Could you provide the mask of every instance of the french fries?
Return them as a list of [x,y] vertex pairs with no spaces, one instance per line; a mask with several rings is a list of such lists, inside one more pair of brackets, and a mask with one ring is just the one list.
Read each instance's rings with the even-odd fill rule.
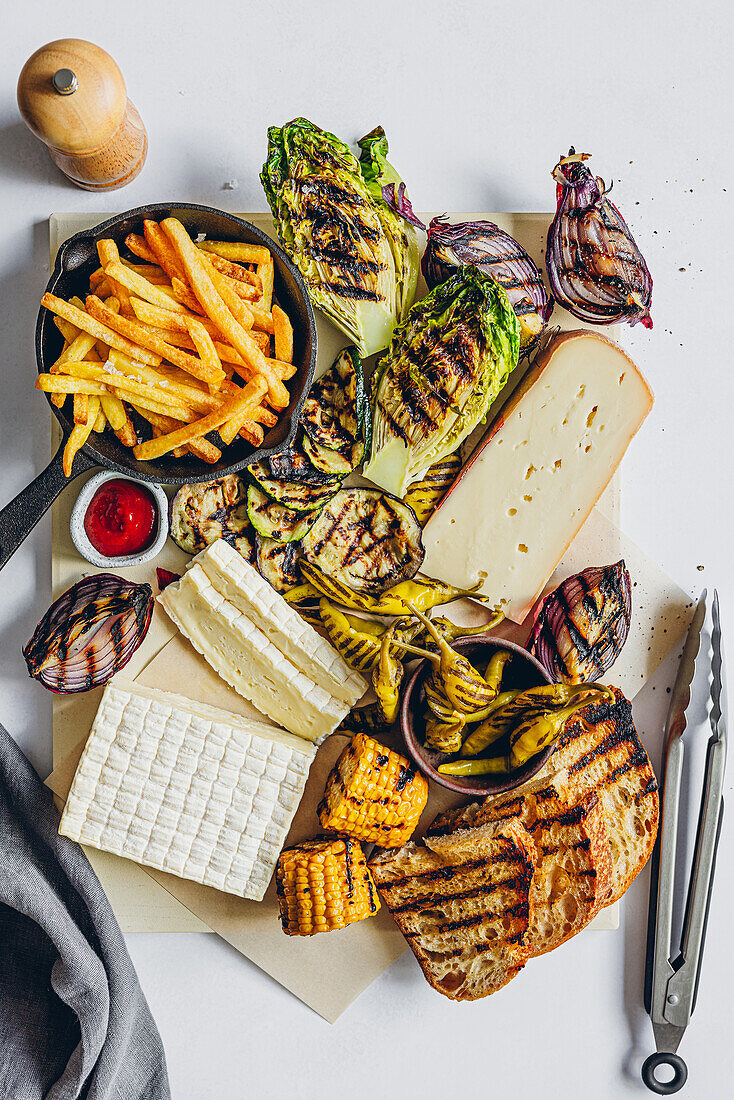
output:
[[[274,265],[269,248],[238,242],[194,242],[179,219],[168,218],[159,223],[145,219],[140,232],[127,235],[123,256],[114,240],[103,238],[97,244],[100,266],[91,274],[86,301],[76,297],[66,301],[46,292],[41,304],[51,311],[64,340],[63,349],[47,372],[38,376],[35,385],[57,405],[73,402],[73,425],[63,451],[63,469],[70,476],[76,454],[92,434],[110,430],[141,461],[190,455],[199,461],[215,465],[238,436],[257,447],[291,399],[285,382],[294,375],[292,323],[272,297]],[[138,418],[139,433],[129,413]],[[206,437],[216,431],[215,442]]]

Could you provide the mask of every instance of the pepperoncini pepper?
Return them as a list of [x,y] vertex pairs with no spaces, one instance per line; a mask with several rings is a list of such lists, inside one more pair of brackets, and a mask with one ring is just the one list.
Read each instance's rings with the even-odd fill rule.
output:
[[432,714],[425,721],[425,746],[438,752],[447,753],[457,753],[461,747],[462,735],[465,724],[465,718],[459,714],[457,720],[450,722],[446,722]]
[[496,712],[500,711],[522,693],[517,689],[501,693],[489,704],[482,711],[472,715],[472,721],[480,721],[481,725],[477,726],[468,736],[461,749],[462,756],[476,756],[506,733],[506,729],[498,724],[493,725],[488,719]]
[[468,760],[456,760],[438,766],[438,771],[443,774],[461,777],[490,774],[507,774],[510,770],[510,765],[506,755]]
[[560,683],[546,684],[518,693],[504,705],[490,711],[486,719],[472,733],[466,740],[462,748],[462,756],[475,755],[494,742],[511,731],[518,722],[539,716],[557,707],[568,705],[573,698],[581,693],[592,693],[595,689],[589,685],[569,685]]
[[378,704],[387,725],[391,725],[396,721],[400,699],[400,686],[404,673],[403,665],[393,650],[393,645],[401,620],[396,620],[383,635],[380,646],[379,661],[373,670],[372,681]]
[[495,694],[480,674],[465,657],[458,653],[447,643],[429,619],[412,604],[408,603],[408,607],[415,617],[421,622],[432,637],[437,647],[438,653],[419,650],[415,647],[405,647],[410,651],[426,657],[436,665],[444,692],[454,708],[468,715],[491,702]]
[[486,682],[497,694],[499,692],[505,667],[512,658],[512,653],[507,650],[497,650],[492,656],[487,666],[484,676]]
[[[331,642],[351,667],[363,672],[374,668],[380,660],[381,642],[389,628],[383,623],[378,623],[347,614],[322,597],[319,604],[321,622]],[[419,634],[420,628],[403,619],[399,629],[391,634],[394,646]]]
[[514,769],[520,767],[557,740],[569,719],[576,713],[591,703],[600,703],[604,700],[613,700],[614,696],[609,689],[604,688],[590,693],[597,698],[587,698],[556,711],[551,711],[522,721],[510,734],[510,767]]

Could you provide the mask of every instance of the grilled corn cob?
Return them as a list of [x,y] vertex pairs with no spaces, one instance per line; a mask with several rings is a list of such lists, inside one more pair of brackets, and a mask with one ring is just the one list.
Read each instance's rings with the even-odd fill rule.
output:
[[427,784],[405,757],[389,749],[364,733],[357,733],[340,757],[328,778],[323,798],[318,809],[321,825],[327,831],[342,833],[361,841],[372,842],[384,848],[403,845],[412,834],[427,800],[428,791]]
[[278,859],[276,880],[283,930],[289,935],[311,935],[344,927],[373,915],[381,906],[360,844],[352,840],[339,838],[334,840],[318,839],[304,842],[285,849]]

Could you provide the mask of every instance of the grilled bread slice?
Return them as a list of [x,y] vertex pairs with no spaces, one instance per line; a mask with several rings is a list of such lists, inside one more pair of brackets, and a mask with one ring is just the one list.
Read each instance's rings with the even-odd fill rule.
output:
[[611,886],[606,904],[611,904],[622,896],[646,864],[653,850],[659,824],[659,799],[657,779],[648,755],[640,741],[634,725],[630,702],[615,688],[615,703],[583,708],[567,725],[549,763],[568,772],[565,788],[568,804],[577,805],[589,792],[596,791],[604,807],[607,833],[611,849],[613,870]]
[[559,946],[585,927],[606,903],[612,880],[612,857],[606,829],[604,808],[595,792],[588,793],[577,806],[568,806],[562,782],[548,784],[547,779],[540,789],[543,795],[539,800],[533,792],[503,800],[489,800],[443,814],[430,827],[428,844],[437,836],[450,831],[517,816],[531,834],[537,849],[537,860],[530,891],[532,915],[527,937],[531,956],[540,955]]
[[531,837],[517,817],[425,840],[425,844],[410,842],[399,849],[374,853],[369,864],[378,890],[413,951],[429,983],[441,994],[455,1000],[473,1000],[489,995],[506,985],[523,968],[531,951],[525,940],[532,917],[530,889],[537,850]]

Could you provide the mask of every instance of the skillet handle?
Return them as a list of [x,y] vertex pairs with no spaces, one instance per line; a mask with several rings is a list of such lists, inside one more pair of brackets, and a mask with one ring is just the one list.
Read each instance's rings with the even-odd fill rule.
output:
[[24,541],[64,488],[74,478],[95,466],[81,451],[76,455],[70,479],[64,475],[62,465],[63,442],[46,468],[9,503],[0,512],[0,570]]

